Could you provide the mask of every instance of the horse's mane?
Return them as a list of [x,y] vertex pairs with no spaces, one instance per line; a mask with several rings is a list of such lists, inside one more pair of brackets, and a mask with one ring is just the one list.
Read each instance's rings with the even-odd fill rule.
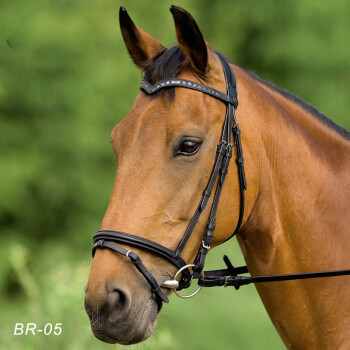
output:
[[[178,45],[176,45],[169,49],[165,49],[152,59],[146,66],[144,70],[144,79],[153,85],[160,80],[177,77],[183,67],[183,64],[189,64],[188,60]],[[335,131],[344,138],[350,140],[350,132],[348,131],[319,111],[314,107],[289,91],[279,88],[274,84],[272,82],[266,81],[258,76],[254,72],[244,71],[255,80],[263,84],[282,95],[284,97],[297,104],[324,124]],[[160,90],[153,96],[157,96],[167,91],[171,100],[174,96],[174,88],[170,88],[165,90]]]
[[340,135],[346,139],[350,140],[350,132],[332,120],[324,114],[310,104],[306,102],[299,97],[292,93],[287,90],[279,88],[273,83],[265,80],[256,75],[254,72],[249,71],[245,71],[250,77],[266,86],[282,95],[282,96],[295,103],[311,114],[319,120],[328,127],[334,130]]

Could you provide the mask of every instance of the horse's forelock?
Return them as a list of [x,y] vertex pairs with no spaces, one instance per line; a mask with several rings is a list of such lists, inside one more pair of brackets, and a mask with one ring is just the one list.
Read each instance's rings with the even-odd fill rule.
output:
[[[157,55],[149,61],[144,70],[144,79],[153,85],[159,81],[165,79],[174,78],[179,75],[184,63],[186,62],[186,56],[177,44],[170,49],[166,49]],[[169,96],[172,100],[174,96],[174,88],[170,88],[165,90],[161,90],[154,94],[154,96],[158,96],[166,91],[169,93]]]

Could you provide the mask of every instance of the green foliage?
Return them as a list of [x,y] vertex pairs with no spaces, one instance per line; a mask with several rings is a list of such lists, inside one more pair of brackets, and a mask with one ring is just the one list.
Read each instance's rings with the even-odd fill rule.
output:
[[[127,114],[138,91],[140,72],[134,68],[127,54],[118,28],[117,15],[120,4],[127,7],[134,21],[168,47],[176,42],[172,19],[168,9],[171,1],[154,2],[149,0],[101,1],[49,1],[17,0],[0,2],[0,223],[1,227],[0,268],[1,317],[0,349],[96,349],[109,347],[94,339],[83,311],[83,289],[88,273],[92,233],[98,228],[108,203],[116,168],[109,141],[110,130]],[[204,35],[213,47],[223,52],[239,65],[297,94],[347,128],[350,124],[347,113],[350,109],[349,89],[350,71],[348,36],[350,2],[343,0],[333,3],[308,0],[278,1],[180,0],[176,4],[190,11],[196,19]],[[171,304],[163,309],[155,339],[134,348],[147,349],[173,349],[178,348],[203,349],[236,347],[240,349],[281,348],[281,343],[267,316],[253,287],[247,287],[238,293],[226,290],[203,291],[198,298],[187,302],[171,298]],[[35,337],[16,337],[12,335],[15,322],[63,322],[63,336],[49,338]],[[240,252],[235,248],[235,262],[243,262]],[[206,305],[204,312],[200,305]]]

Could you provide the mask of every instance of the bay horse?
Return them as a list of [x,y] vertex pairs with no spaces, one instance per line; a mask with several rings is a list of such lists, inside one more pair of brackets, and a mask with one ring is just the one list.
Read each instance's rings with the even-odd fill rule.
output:
[[[239,106],[236,113],[241,131],[247,186],[245,197],[245,210],[237,238],[251,276],[350,268],[350,242],[348,225],[350,214],[350,133],[294,95],[232,64],[237,83]],[[100,230],[124,231],[174,250],[180,242],[210,177],[225,115],[225,103],[210,96],[189,89],[171,88],[152,95],[141,91],[127,117],[113,129],[111,137],[118,169],[109,205]],[[261,283],[256,287],[269,316],[287,348],[300,349],[350,349],[350,277],[334,277],[324,279],[300,280],[278,283]],[[148,282],[123,254],[131,258],[129,244],[119,244],[122,254],[116,254],[112,249],[96,249],[85,293],[85,308],[90,319],[93,333],[100,340],[111,343],[132,344],[146,340],[155,329],[161,305],[152,291]],[[225,94],[226,88],[224,72],[218,55],[204,39],[194,19],[182,8],[171,6],[171,12],[174,18],[178,45],[168,50],[151,36],[134,24],[125,9],[120,9],[120,27],[128,51],[135,65],[144,71],[144,79],[155,85],[159,80],[176,78],[204,84]],[[213,248],[230,238],[239,218],[240,208],[240,184],[237,175],[237,163],[231,162],[218,206],[215,233],[211,244]],[[160,285],[175,274],[177,267],[160,256],[140,248],[133,248],[132,252],[141,258],[146,269]],[[210,211],[209,204],[199,219],[182,253],[182,259],[188,264],[192,262],[201,246]],[[161,292],[167,298],[173,290],[162,287]]]

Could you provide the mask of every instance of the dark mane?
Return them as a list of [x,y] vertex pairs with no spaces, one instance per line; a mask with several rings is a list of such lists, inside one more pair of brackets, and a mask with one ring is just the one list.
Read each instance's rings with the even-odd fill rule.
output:
[[282,95],[284,97],[300,106],[319,120],[324,124],[335,131],[340,135],[346,139],[350,141],[350,132],[329,118],[324,114],[311,105],[292,93],[284,89],[281,89],[271,82],[265,80],[256,75],[254,72],[248,71],[244,71],[255,80],[263,84]]
[[[144,70],[144,79],[153,85],[158,81],[164,79],[174,78],[178,76],[181,70],[186,63],[189,64],[183,52],[177,44],[170,49],[166,49],[153,58],[147,65]],[[330,119],[324,114],[319,111],[314,107],[297,96],[287,90],[278,88],[276,85],[261,78],[254,73],[249,71],[245,71],[250,77],[277,92],[286,98],[300,106],[319,120],[324,124],[335,131],[344,138],[350,140],[350,132],[345,129],[341,126]],[[160,90],[152,96],[158,96],[166,91],[167,91],[171,100],[174,96],[174,88],[169,88],[165,90]]]

